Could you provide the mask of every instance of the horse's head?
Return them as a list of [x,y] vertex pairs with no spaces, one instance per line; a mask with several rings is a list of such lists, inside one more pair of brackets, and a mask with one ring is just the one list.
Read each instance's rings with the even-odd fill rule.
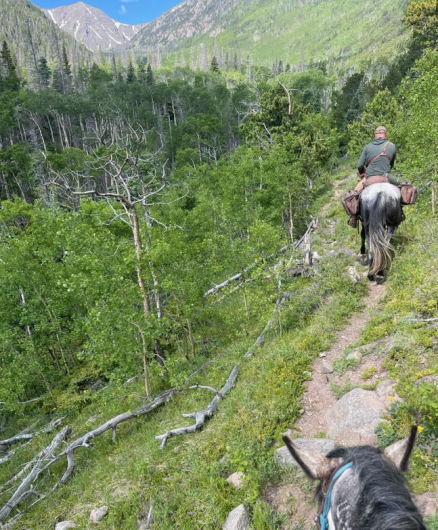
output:
[[426,530],[421,517],[411,498],[403,473],[407,470],[409,459],[414,446],[417,430],[414,426],[409,437],[394,444],[382,451],[378,449],[368,446],[335,449],[325,456],[313,451],[304,449],[295,444],[287,437],[283,438],[291,454],[308,477],[319,482],[315,495],[320,505],[320,515],[317,519],[318,529],[327,530]]

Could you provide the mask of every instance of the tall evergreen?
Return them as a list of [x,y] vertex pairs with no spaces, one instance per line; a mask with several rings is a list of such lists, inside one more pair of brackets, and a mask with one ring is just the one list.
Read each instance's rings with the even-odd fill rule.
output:
[[219,71],[220,71],[218,62],[216,56],[213,56],[212,60],[211,61],[210,67],[210,71],[214,73],[219,73]]
[[153,71],[150,62],[147,67],[146,76],[146,83],[148,86],[152,86],[155,84],[155,80]]
[[132,84],[136,82],[137,80],[137,76],[136,78],[134,66],[131,60],[130,60],[128,65],[127,74],[127,78],[126,80],[128,84]]
[[0,55],[1,57],[1,63],[3,71],[4,81],[4,88],[14,91],[19,91],[21,83],[16,71],[12,56],[6,41],[4,41],[2,47]]
[[41,57],[39,60],[38,65],[38,76],[41,88],[47,88],[50,84],[51,75],[51,71],[48,65],[47,61],[45,57]]
[[72,71],[70,63],[68,58],[67,51],[65,46],[64,44],[62,51],[62,65],[64,85],[64,89],[65,91],[69,91],[71,89],[72,85]]

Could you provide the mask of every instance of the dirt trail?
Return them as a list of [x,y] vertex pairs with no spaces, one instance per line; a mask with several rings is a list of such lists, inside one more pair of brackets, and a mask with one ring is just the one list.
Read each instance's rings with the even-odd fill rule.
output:
[[[362,332],[376,311],[380,300],[385,292],[385,286],[372,283],[369,289],[369,293],[365,299],[365,307],[362,312],[352,317],[351,321],[342,331],[338,332],[336,341],[330,351],[323,353],[324,357],[315,361],[313,369],[312,380],[308,383],[302,403],[304,412],[301,418],[297,423],[295,427],[302,438],[314,438],[320,433],[326,432],[325,416],[328,410],[334,406],[337,400],[331,389],[331,384],[342,384],[346,380],[341,376],[323,374],[323,362],[327,361],[331,364],[342,357],[345,350],[357,342]],[[378,361],[374,359],[375,369],[379,370]]]
[[[307,387],[302,402],[303,414],[290,433],[295,438],[314,438],[326,432],[327,428],[325,420],[326,413],[334,406],[337,400],[330,387],[334,383],[343,385],[347,376],[352,384],[351,373],[345,376],[322,373],[322,363],[327,360],[330,364],[342,357],[345,350],[356,343],[373,315],[378,311],[379,302],[385,293],[385,286],[372,283],[369,288],[369,292],[364,300],[365,308],[359,313],[353,316],[349,324],[342,330],[338,332],[335,342],[331,349],[323,354],[325,356],[316,360],[313,367],[312,380],[307,383]],[[273,488],[266,496],[266,500],[277,512],[288,516],[289,521],[282,530],[311,530],[314,526],[314,518],[316,514],[316,508],[313,502],[313,488],[303,476],[298,473],[294,483]],[[371,365],[376,371],[375,378],[383,375],[380,364],[382,360],[370,355],[370,359],[355,372],[356,385],[362,378],[363,371]]]
[[[307,383],[305,393],[302,400],[302,415],[289,434],[294,438],[315,438],[328,432],[325,417],[328,411],[335,405],[337,400],[332,390],[333,383],[342,386],[348,384],[356,386],[364,383],[362,376],[366,368],[373,368],[373,379],[386,378],[381,367],[382,359],[374,355],[369,355],[355,371],[340,375],[334,373],[328,374],[323,374],[323,363],[331,364],[343,356],[346,349],[354,345],[360,338],[363,331],[371,319],[379,309],[379,303],[386,291],[386,286],[370,283],[368,293],[363,300],[365,306],[363,310],[352,317],[348,325],[342,330],[338,332],[332,348],[328,351],[323,353],[314,363],[311,381]],[[298,471],[293,483],[276,487],[270,490],[266,496],[267,502],[279,513],[287,515],[288,522],[282,530],[310,530],[314,528],[314,518],[316,514],[316,510],[313,500],[313,487]],[[321,209],[321,217],[324,218],[331,204],[339,199],[344,192],[340,187],[342,180],[335,185],[333,198]],[[336,222],[328,221],[328,235],[334,235]]]

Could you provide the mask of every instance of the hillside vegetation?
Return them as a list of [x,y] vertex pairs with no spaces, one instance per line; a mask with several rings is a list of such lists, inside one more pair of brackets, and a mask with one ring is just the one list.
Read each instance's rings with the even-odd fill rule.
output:
[[[335,334],[362,305],[368,282],[354,283],[346,270],[355,263],[356,242],[339,201],[331,199],[334,181],[341,191],[352,185],[345,178],[377,125],[385,124],[399,149],[397,170],[420,188],[420,201],[408,210],[393,265],[387,273],[388,291],[382,313],[375,316],[361,340],[364,344],[390,335],[395,340],[386,363],[404,403],[395,403],[389,419],[378,432],[383,447],[404,436],[414,422],[422,427],[410,478],[416,493],[435,488],[438,459],[437,395],[433,384],[413,385],[424,376],[437,377],[435,321],[438,317],[436,217],[438,90],[438,57],[434,5],[410,4],[406,18],[416,37],[390,66],[384,78],[372,76],[373,65],[351,76],[340,90],[323,65],[298,73],[284,72],[276,75],[260,67],[247,77],[237,70],[225,71],[213,60],[208,72],[188,68],[154,69],[150,65],[112,62],[82,68],[75,79],[67,56],[60,65],[39,68],[40,85],[30,88],[17,75],[13,44],[2,45],[0,85],[0,407],[0,521],[35,530],[45,530],[66,519],[90,529],[89,509],[106,504],[110,514],[99,524],[102,529],[136,529],[154,511],[154,529],[220,529],[228,512],[242,502],[249,506],[254,530],[280,529],[285,521],[263,501],[268,486],[291,480],[291,475],[277,467],[273,457],[282,435],[301,416],[301,399],[314,359],[334,342]],[[184,415],[205,409],[238,365],[237,385],[219,401],[218,412],[197,432],[171,439],[162,450],[157,436],[194,422]],[[123,412],[134,417],[92,440],[84,439],[70,456],[61,453],[68,445]],[[228,486],[225,478],[239,470],[248,477],[241,491]],[[302,259],[309,240],[318,255],[312,267]],[[56,437],[59,443],[52,457],[42,452]],[[16,490],[30,472],[33,489]],[[437,528],[436,518],[430,519],[429,529]]]
[[221,66],[233,61],[236,53],[240,62],[270,65],[277,59],[294,66],[305,65],[312,61],[329,61],[337,70],[371,62],[369,58],[385,60],[393,58],[408,39],[409,34],[401,22],[408,0],[385,0],[378,2],[356,2],[352,0],[318,1],[280,0],[212,2],[190,0],[181,4],[143,29],[128,46],[138,53],[144,52],[156,55],[158,49],[163,56],[169,53],[188,64],[202,66],[214,54],[221,57]]
[[50,20],[46,17],[42,11],[27,0],[0,0],[0,42],[6,41],[13,51],[14,59],[25,77],[32,79],[36,74],[41,57],[45,58],[49,64],[61,63],[63,50],[65,49],[70,62],[77,66],[91,61],[92,55],[84,46],[80,44],[71,36],[62,31]]

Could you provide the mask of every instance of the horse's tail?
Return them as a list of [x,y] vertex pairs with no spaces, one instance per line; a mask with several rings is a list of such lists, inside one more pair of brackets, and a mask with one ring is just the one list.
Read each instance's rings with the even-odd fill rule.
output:
[[392,258],[392,252],[394,249],[390,242],[386,227],[388,215],[387,209],[388,205],[384,193],[379,193],[376,198],[374,206],[370,211],[369,226],[369,239],[370,251],[373,258],[371,268],[369,272],[373,275],[385,270],[390,263]]

